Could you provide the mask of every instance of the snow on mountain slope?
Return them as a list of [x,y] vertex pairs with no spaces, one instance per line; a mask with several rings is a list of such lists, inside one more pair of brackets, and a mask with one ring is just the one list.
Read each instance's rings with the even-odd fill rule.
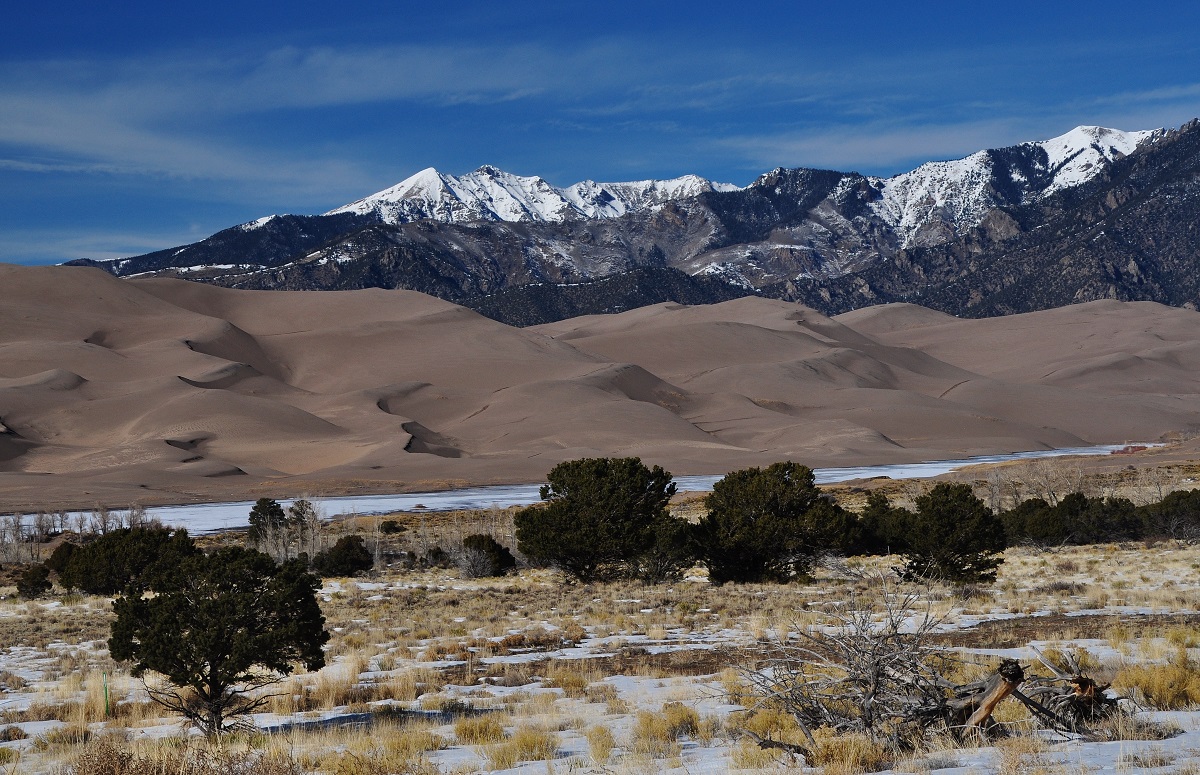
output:
[[385,222],[398,223],[426,219],[455,223],[486,220],[515,221],[560,221],[572,218],[610,218],[672,200],[696,195],[708,191],[733,191],[737,186],[712,182],[692,174],[666,181],[651,180],[617,183],[580,182],[566,188],[555,187],[540,177],[521,177],[487,165],[461,176],[447,175],[428,168],[387,189],[331,211],[327,215],[340,213],[375,214]]
[[[1085,183],[1103,171],[1115,160],[1136,150],[1141,144],[1154,141],[1163,136],[1164,130],[1126,132],[1097,126],[1080,126],[1058,137],[1044,141],[1024,143],[1001,151],[980,151],[958,160],[926,163],[912,171],[885,179],[871,178],[880,195],[870,206],[873,211],[896,230],[901,247],[937,244],[979,224],[988,211],[997,206],[1025,204],[1036,201],[1060,190]],[[1006,182],[1014,183],[1019,196],[1018,201],[1008,201],[1004,192],[1014,190]]]
[[977,225],[988,210],[995,206],[988,186],[993,174],[986,151],[979,151],[963,159],[927,163],[910,172],[901,174],[889,179],[871,179],[880,191],[880,198],[871,203],[871,209],[898,232],[899,242],[902,247],[943,242],[961,227]]
[[1083,183],[1090,179],[1107,164],[1134,151],[1144,142],[1154,142],[1164,134],[1164,129],[1128,132],[1095,126],[1080,126],[1061,136],[1045,141],[1031,144],[1041,148],[1047,153],[1049,169],[1053,172],[1054,178],[1042,195]]
[[[1005,149],[979,151],[959,160],[931,162],[890,178],[868,178],[879,195],[870,205],[871,211],[896,231],[897,243],[902,247],[939,244],[979,224],[990,210],[998,206],[1029,204],[1060,190],[1087,182],[1117,159],[1162,136],[1163,130],[1129,132],[1083,125],[1051,140],[1025,143]],[[555,222],[576,218],[610,218],[710,191],[735,191],[738,187],[688,175],[670,180],[647,180],[619,183],[599,183],[588,180],[560,189],[538,176],[519,176],[485,165],[473,172],[453,177],[430,167],[391,187],[329,212],[371,215],[393,224],[425,219],[454,223],[480,221]]]

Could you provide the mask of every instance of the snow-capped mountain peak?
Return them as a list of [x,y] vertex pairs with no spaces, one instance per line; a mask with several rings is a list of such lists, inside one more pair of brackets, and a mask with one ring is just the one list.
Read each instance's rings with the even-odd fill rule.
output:
[[561,221],[572,218],[608,218],[708,191],[737,191],[737,186],[715,183],[692,174],[669,180],[649,180],[619,183],[599,183],[588,180],[560,189],[540,177],[520,177],[486,164],[475,171],[461,176],[446,175],[432,168],[425,169],[389,188],[327,213],[375,214],[384,222],[397,223],[425,219],[456,223],[476,221]]
[[1027,204],[1041,200],[1058,191],[1085,183],[1106,170],[1115,160],[1165,135],[1165,129],[1129,132],[1095,126],[1081,126],[1052,139],[1021,144],[1001,149],[979,151],[958,160],[929,162],[911,171],[888,178],[870,178],[880,196],[869,205],[876,214],[896,230],[901,247],[938,244],[979,224],[992,208]]
[[1044,192],[1043,196],[1058,190],[1086,182],[1109,163],[1132,152],[1145,142],[1152,142],[1163,135],[1163,130],[1153,130],[1126,132],[1119,130],[1096,126],[1079,126],[1060,136],[1049,140],[1027,144],[1042,148],[1047,155],[1049,169],[1053,175],[1053,181]]

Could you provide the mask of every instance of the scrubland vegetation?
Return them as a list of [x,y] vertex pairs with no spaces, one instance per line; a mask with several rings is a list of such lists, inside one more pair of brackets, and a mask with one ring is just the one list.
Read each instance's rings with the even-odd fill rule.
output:
[[[1175,537],[1145,530],[1164,499],[1087,489],[1110,484],[1075,480],[1086,495],[1038,493],[1045,505],[1026,505],[1035,488],[1005,498],[995,518],[1009,537],[991,556],[995,581],[921,578],[908,555],[890,553],[880,528],[858,556],[816,551],[814,532],[770,580],[711,583],[703,554],[663,580],[645,578],[646,560],[610,554],[602,580],[580,580],[561,568],[532,566],[520,549],[520,510],[394,515],[335,521],[277,519],[256,535],[222,534],[196,540],[195,552],[253,543],[283,562],[319,555],[355,558],[357,575],[325,575],[316,594],[329,636],[319,670],[298,670],[261,689],[264,702],[246,724],[209,743],[152,700],[129,662],[115,662],[109,652],[114,594],[128,598],[130,581],[145,577],[135,546],[184,562],[191,551],[177,534],[144,533],[112,523],[85,542],[74,529],[20,543],[3,564],[13,584],[0,590],[0,773],[322,773],[337,774],[516,772],[786,772],[805,765],[830,774],[880,771],[1070,772],[1150,768],[1179,773],[1200,771],[1200,547],[1173,517]],[[921,635],[942,676],[958,685],[989,676],[1004,656],[1020,660],[1029,681],[1054,678],[1051,666],[1073,666],[1123,700],[1123,712],[1086,724],[1087,736],[1054,730],[1015,699],[999,704],[985,737],[966,737],[936,726],[902,745],[871,730],[807,725],[762,677],[780,648],[833,635],[852,618],[878,625],[900,597],[931,623]],[[901,510],[917,518],[934,487],[903,485],[881,495],[847,489],[789,501],[812,528],[812,509],[844,509],[843,527],[884,524]],[[704,499],[667,497],[644,518],[651,537],[667,518],[695,526],[711,514]],[[1065,535],[1014,538],[1015,513],[1024,519],[1038,509],[1057,510]],[[51,556],[50,588],[22,598],[14,582]],[[1143,525],[1097,544],[1076,539],[1081,525]],[[88,567],[111,569],[104,591],[87,591]],[[94,564],[88,552],[110,552],[128,539],[117,563]],[[792,468],[779,478],[809,494],[802,473]],[[823,686],[839,669],[812,659]],[[989,507],[989,481],[978,481],[973,494]],[[1184,491],[1167,504],[1179,514],[1192,496]],[[643,535],[638,552],[663,551]],[[82,548],[59,551],[68,537]]]

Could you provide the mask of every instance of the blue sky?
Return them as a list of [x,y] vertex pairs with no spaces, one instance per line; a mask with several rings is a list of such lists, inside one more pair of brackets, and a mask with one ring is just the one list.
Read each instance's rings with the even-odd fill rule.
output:
[[358,2],[123,2],[115,5],[69,0],[50,5],[8,3],[0,44],[0,262],[40,263],[136,254],[200,239],[222,228],[272,213],[319,213],[382,189],[427,166],[458,175],[486,163],[563,186],[587,178],[609,181],[697,174],[742,185],[774,166],[811,166],[889,175],[933,159],[1060,134],[1081,123],[1132,129],[1176,126],[1200,114],[1200,4],[1107,2],[905,3],[704,2]]

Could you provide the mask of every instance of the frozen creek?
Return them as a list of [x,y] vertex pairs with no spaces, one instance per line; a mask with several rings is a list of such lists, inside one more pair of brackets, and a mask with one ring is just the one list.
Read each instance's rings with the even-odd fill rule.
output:
[[[448,511],[532,504],[538,502],[540,483],[465,488],[432,492],[316,498],[312,499],[324,516],[349,514],[366,515],[391,513],[399,511]],[[1064,456],[1098,456],[1110,454],[1126,445],[1100,445],[981,456],[962,459],[903,464],[815,469],[818,484],[836,483],[860,478],[887,477],[898,480],[935,477],[971,465]],[[246,526],[252,501],[148,507],[147,514],[167,525],[186,528],[193,535]],[[681,476],[674,479],[679,491],[708,491],[723,475]],[[281,501],[285,506],[291,501]]]

